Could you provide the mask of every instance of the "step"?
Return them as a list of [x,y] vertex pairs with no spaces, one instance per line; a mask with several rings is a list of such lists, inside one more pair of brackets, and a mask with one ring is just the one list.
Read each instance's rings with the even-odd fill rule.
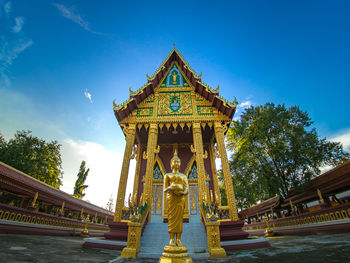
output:
[[[140,252],[138,253],[138,257],[143,258],[158,258],[162,255],[164,246],[168,245],[169,241],[168,224],[164,223],[161,216],[153,215],[152,218],[151,223],[147,224],[145,230],[141,239],[141,243]],[[196,259],[202,259],[209,258],[209,254],[207,250],[207,239],[205,230],[203,225],[200,221],[199,216],[191,216],[189,223],[183,223],[183,231],[181,240],[184,245],[188,248],[188,252],[191,258]]]

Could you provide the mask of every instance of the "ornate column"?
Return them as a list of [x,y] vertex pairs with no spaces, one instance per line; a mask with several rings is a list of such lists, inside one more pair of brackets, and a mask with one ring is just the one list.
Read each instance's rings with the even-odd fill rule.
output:
[[134,202],[134,197],[136,193],[136,200],[137,202],[137,197],[139,184],[140,170],[142,158],[142,148],[140,143],[139,143],[137,148],[136,167],[134,180],[133,193],[132,199]]
[[203,195],[206,191],[205,186],[206,188],[206,176],[205,172],[203,156],[204,156],[203,147],[203,143],[200,123],[193,123],[192,128],[193,126],[193,139],[194,149],[191,150],[195,153],[195,155],[197,166],[198,179],[199,201],[199,205],[202,205],[203,201]]
[[129,126],[124,128],[123,130],[126,135],[126,144],[125,148],[123,161],[121,173],[119,182],[117,199],[116,201],[115,212],[113,221],[115,222],[119,222],[122,218],[122,209],[124,206],[125,194],[128,175],[131,156],[135,138],[136,126],[135,124],[129,124]]
[[212,140],[209,145],[209,155],[211,166],[213,182],[214,189],[215,195],[215,199],[218,204],[221,205],[221,196],[218,183],[218,179],[217,174],[215,162],[215,154],[214,143]]
[[[144,199],[147,203],[148,206],[150,206],[152,201],[152,189],[153,173],[155,157],[155,153],[160,149],[157,150],[158,128],[158,124],[156,123],[151,123],[149,129],[147,148],[146,156],[144,156],[147,160],[145,179],[145,187],[144,191],[145,195],[145,199]],[[150,221],[150,216],[149,219]]]
[[224,140],[224,131],[225,127],[220,123],[222,122],[215,122],[214,126],[216,139],[219,152],[221,159],[225,185],[228,204],[229,208],[229,212],[231,220],[239,220],[237,210],[235,196],[233,188],[232,178],[231,176],[227,155]]

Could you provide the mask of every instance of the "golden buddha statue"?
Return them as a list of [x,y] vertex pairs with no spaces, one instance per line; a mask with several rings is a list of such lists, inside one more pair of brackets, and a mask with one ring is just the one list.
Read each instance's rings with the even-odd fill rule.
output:
[[174,69],[172,76],[173,78],[173,85],[176,85],[177,83],[177,75]]
[[166,193],[166,197],[168,205],[168,231],[170,235],[170,239],[169,246],[177,246],[182,247],[181,238],[183,221],[184,209],[184,196],[188,194],[188,181],[186,175],[179,172],[181,162],[177,154],[176,149],[170,162],[172,170],[172,173],[165,174],[164,179],[164,192]]

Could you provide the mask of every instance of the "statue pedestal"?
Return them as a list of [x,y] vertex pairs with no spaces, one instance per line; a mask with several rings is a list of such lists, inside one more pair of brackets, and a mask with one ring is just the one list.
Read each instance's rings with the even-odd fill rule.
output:
[[184,246],[179,247],[177,246],[165,246],[164,249],[164,251],[161,257],[160,258],[158,263],[193,263],[192,259],[189,256],[187,252],[188,251],[186,247]]

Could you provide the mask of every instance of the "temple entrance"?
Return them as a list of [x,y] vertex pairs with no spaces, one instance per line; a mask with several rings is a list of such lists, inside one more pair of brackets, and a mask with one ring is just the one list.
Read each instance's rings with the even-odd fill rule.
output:
[[194,156],[189,163],[189,165],[187,171],[187,175],[189,183],[188,205],[189,209],[189,214],[192,215],[199,215],[199,206],[198,202],[199,198],[198,199],[199,194],[198,189],[198,178],[197,165]]
[[199,215],[198,197],[198,184],[196,183],[191,184],[190,182],[189,187],[189,205],[190,215]]
[[156,158],[156,159],[153,170],[153,175],[152,196],[152,202],[151,213],[155,215],[160,215],[162,214],[163,206],[163,182],[164,174],[165,174],[163,166],[159,158]]
[[151,210],[153,215],[160,215],[162,214],[163,204],[162,199],[163,201],[163,184],[153,184],[152,196],[153,198],[152,206],[152,210]]

